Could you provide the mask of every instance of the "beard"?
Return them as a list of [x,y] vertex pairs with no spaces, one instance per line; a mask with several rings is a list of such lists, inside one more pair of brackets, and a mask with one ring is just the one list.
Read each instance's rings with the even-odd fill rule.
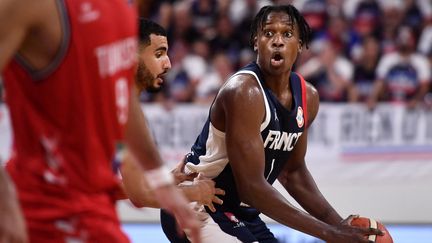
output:
[[159,92],[162,88],[163,82],[161,86],[157,86],[152,82],[158,77],[153,76],[146,66],[144,64],[142,61],[139,61],[137,71],[136,78],[136,82],[140,90],[140,91],[145,90],[148,92],[153,93]]

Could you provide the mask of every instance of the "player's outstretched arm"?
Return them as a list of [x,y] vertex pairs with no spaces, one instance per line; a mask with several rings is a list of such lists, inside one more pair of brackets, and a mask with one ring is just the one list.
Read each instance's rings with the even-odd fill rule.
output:
[[[290,194],[305,210],[318,219],[329,224],[335,225],[339,224],[342,220],[341,216],[337,213],[324,197],[319,190],[305,163],[305,157],[306,153],[308,128],[306,128],[293,150],[289,160],[286,164],[283,170],[278,177],[279,181]],[[310,126],[318,113],[319,103],[319,98],[317,90],[311,85],[307,83],[307,104],[308,118],[307,125]]]
[[256,208],[266,215],[280,223],[318,238],[336,243],[349,242],[359,242],[368,243],[361,236],[348,238],[339,236],[337,228],[321,221],[291,205],[277,190],[268,183],[264,177],[264,164],[265,157],[263,147],[264,147],[260,132],[260,127],[265,115],[264,101],[259,87],[256,82],[251,76],[245,75],[237,75],[230,80],[221,90],[213,106],[211,113],[211,119],[216,128],[225,131],[226,135],[226,145],[230,163],[235,179],[237,190],[242,201]]
[[15,192],[13,185],[8,176],[0,164],[0,195],[2,195],[2,199],[0,201],[0,211],[1,215],[0,220],[0,242],[20,243],[24,243],[28,242],[25,226],[24,220],[22,214]]
[[180,190],[174,184],[173,178],[169,170],[163,165],[161,157],[151,136],[144,114],[141,109],[137,94],[136,87],[133,87],[130,99],[128,121],[126,125],[126,130],[125,139],[128,147],[141,166],[145,171],[146,177],[157,201],[161,207],[174,215],[180,227],[189,232],[189,236],[192,242],[200,242],[200,228],[198,219],[188,204],[188,201]]
[[[349,226],[353,216],[351,216],[344,220],[342,218],[324,197],[318,188],[312,176],[306,166],[305,159],[307,144],[307,133],[308,129],[307,127],[292,152],[290,159],[286,164],[278,179],[284,187],[290,194],[306,211],[319,220],[335,227],[336,233],[334,239],[344,239],[348,242],[355,242],[350,239],[361,239],[363,235],[374,234],[381,234],[379,230],[365,229],[361,229]],[[318,113],[319,99],[316,89],[311,85],[307,83],[308,121],[307,123],[309,127]]]
[[[123,160],[120,170],[123,178],[122,181],[127,196],[136,207],[148,207],[159,208],[162,206],[156,200],[155,196],[148,183],[142,170],[139,166],[133,159],[129,153],[126,153]],[[178,186],[189,201],[193,202],[194,201],[207,206],[214,211],[214,203],[222,204],[222,201],[216,195],[223,195],[224,191],[218,188],[215,188],[215,182],[210,179],[202,178],[190,178],[190,181],[195,180],[189,185],[178,185]],[[181,183],[185,178],[189,179],[186,174],[180,175],[180,172],[176,172],[175,177],[179,178]],[[184,165],[183,162],[179,162],[175,171],[180,167]]]

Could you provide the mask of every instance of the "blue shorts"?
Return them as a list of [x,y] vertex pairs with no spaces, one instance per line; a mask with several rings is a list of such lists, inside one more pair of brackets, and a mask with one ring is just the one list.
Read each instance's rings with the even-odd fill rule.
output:
[[[266,243],[277,243],[278,241],[259,216],[259,212],[251,208],[243,208],[242,210],[235,212],[230,212],[221,208],[220,208],[214,213],[207,211],[213,222],[219,226],[218,231],[220,232],[214,232],[214,227],[212,230],[214,233],[216,239],[222,234],[226,234],[233,237],[236,237],[239,241],[247,243],[255,242]],[[161,213],[161,222],[163,230],[168,239],[172,242],[184,243],[189,242],[185,237],[180,237],[177,233],[176,223],[174,218],[162,210]],[[207,238],[209,231],[206,231]]]

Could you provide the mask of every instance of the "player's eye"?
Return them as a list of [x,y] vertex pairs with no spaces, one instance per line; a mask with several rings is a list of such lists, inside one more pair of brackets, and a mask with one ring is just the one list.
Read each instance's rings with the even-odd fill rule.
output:
[[275,34],[271,31],[265,31],[264,34],[264,36],[269,37],[271,37]]
[[290,31],[284,33],[284,37],[285,37],[289,38],[293,36],[293,33]]
[[159,51],[155,53],[156,58],[159,58],[163,56],[163,52],[161,51]]

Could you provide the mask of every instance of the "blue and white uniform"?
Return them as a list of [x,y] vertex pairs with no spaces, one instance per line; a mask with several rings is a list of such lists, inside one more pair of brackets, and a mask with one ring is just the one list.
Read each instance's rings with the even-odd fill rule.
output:
[[[234,240],[228,242],[278,242],[259,217],[260,212],[253,208],[241,202],[238,195],[233,175],[227,154],[225,142],[225,133],[215,128],[212,124],[209,117],[186,159],[185,172],[190,173],[196,172],[202,173],[216,182],[216,187],[225,190],[226,194],[222,197],[223,205],[215,205],[217,210],[214,214],[206,208],[206,212],[210,216],[206,221],[203,230],[203,237],[216,240],[216,234],[220,242],[226,242],[220,239],[220,234],[226,234]],[[260,129],[262,138],[264,142],[265,158],[265,167],[264,176],[270,184],[274,182],[288,160],[295,145],[301,136],[307,124],[306,87],[304,79],[292,71],[290,78],[290,86],[293,96],[292,109],[288,110],[280,103],[272,92],[266,85],[262,74],[257,64],[254,62],[239,70],[235,75],[252,75],[258,83],[262,91],[265,107],[265,117]],[[164,231],[172,241],[172,234],[176,234],[175,230],[170,232],[166,215],[161,218]],[[220,227],[214,227],[215,223]],[[219,234],[214,230],[220,230]]]

